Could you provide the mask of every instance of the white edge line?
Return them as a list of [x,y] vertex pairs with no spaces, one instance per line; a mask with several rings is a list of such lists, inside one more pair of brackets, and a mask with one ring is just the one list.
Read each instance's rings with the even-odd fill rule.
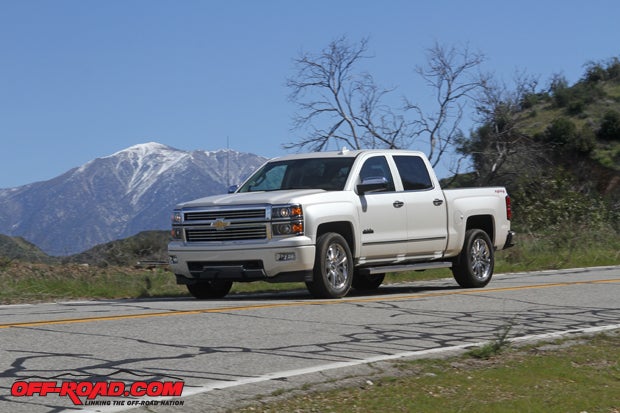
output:
[[[430,355],[454,352],[473,347],[479,347],[487,344],[489,340],[479,342],[446,347],[435,348],[424,350],[403,352],[389,355],[383,355],[345,362],[335,362],[312,367],[269,373],[259,376],[230,381],[217,381],[204,386],[194,387],[190,390],[184,389],[181,398],[188,397],[213,391],[245,385],[287,378],[342,368],[351,367],[378,362],[414,357],[421,357]],[[538,341],[561,338],[565,336],[577,334],[592,334],[611,330],[620,329],[620,324],[592,327],[517,337],[507,340],[511,342],[521,342]],[[94,410],[79,410],[85,413],[117,412],[131,410],[143,406],[121,406],[117,407],[104,407]],[[177,398],[164,397],[160,398],[145,398],[131,399],[141,401],[179,399]],[[64,412],[75,412],[74,408]]]

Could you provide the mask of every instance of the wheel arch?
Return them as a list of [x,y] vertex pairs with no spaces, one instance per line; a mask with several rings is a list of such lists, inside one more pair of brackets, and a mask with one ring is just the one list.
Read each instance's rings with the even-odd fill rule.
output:
[[495,242],[495,226],[494,219],[492,215],[475,215],[467,218],[466,226],[465,231],[472,229],[479,229],[485,231],[494,245]]
[[351,223],[347,221],[337,221],[333,222],[328,222],[320,224],[317,229],[316,237],[317,239],[322,235],[329,232],[339,233],[346,241],[353,257],[357,256],[356,255],[356,247],[354,234],[353,227]]

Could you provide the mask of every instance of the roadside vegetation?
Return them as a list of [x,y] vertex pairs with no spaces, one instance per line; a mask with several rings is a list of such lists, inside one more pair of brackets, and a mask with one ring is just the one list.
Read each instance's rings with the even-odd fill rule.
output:
[[471,412],[479,413],[506,412],[567,412],[616,413],[620,411],[620,331],[605,334],[516,347],[506,343],[498,350],[482,358],[471,352],[461,356],[442,359],[429,359],[397,362],[374,377],[354,377],[344,388],[338,381],[306,385],[303,389],[291,390],[285,395],[274,393],[234,411],[241,413],[295,412],[299,413],[322,412],[354,413],[359,412]]
[[[174,276],[165,265],[134,265],[139,261],[134,258],[131,263],[102,264],[98,265],[70,263],[32,263],[0,257],[0,304],[78,299],[99,299],[189,296],[185,287],[176,285]],[[496,273],[517,272],[535,270],[572,268],[594,266],[620,265],[620,236],[613,231],[601,229],[597,231],[580,231],[573,233],[562,233],[560,237],[535,234],[519,234],[518,243],[515,247],[496,254]],[[407,282],[417,282],[421,284],[426,280],[452,277],[449,269],[405,273],[392,273],[387,275],[384,284]],[[304,290],[303,284],[297,283],[274,284],[263,282],[235,283],[231,293],[267,292],[299,289]],[[131,241],[124,240],[125,245]]]

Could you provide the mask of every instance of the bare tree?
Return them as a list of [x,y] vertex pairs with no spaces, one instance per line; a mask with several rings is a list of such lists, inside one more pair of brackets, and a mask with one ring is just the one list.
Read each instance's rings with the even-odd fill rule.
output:
[[345,36],[333,41],[318,55],[305,53],[295,60],[296,74],[286,82],[291,91],[289,98],[297,105],[299,110],[294,119],[294,129],[308,128],[309,134],[295,141],[282,145],[287,149],[296,148],[317,151],[325,150],[332,141],[338,145],[344,144],[354,149],[383,147],[388,148],[400,148],[408,146],[411,135],[408,125],[403,116],[395,113],[381,101],[391,90],[378,87],[370,74],[356,71],[358,63],[371,57],[368,53],[368,39],[363,39],[357,44],[350,44]]
[[437,43],[433,47],[428,49],[426,54],[427,62],[425,67],[419,66],[415,67],[416,72],[434,92],[434,97],[436,105],[430,113],[425,112],[422,107],[407,100],[405,109],[414,111],[418,117],[413,123],[416,135],[427,135],[429,146],[427,155],[433,166],[437,165],[446,151],[453,147],[456,141],[462,134],[459,126],[464,114],[464,109],[467,101],[472,99],[475,93],[483,89],[489,77],[479,73],[478,69],[485,59],[483,54],[476,52],[471,52],[468,47],[459,50],[455,46],[448,48]]
[[416,73],[422,77],[435,94],[436,107],[426,113],[422,107],[405,98],[404,107],[392,108],[384,103],[386,96],[394,90],[379,87],[370,74],[358,71],[358,67],[364,59],[372,58],[368,53],[368,39],[362,39],[358,44],[350,44],[345,36],[333,41],[319,55],[305,53],[295,60],[297,72],[286,82],[291,91],[289,99],[297,105],[298,112],[294,120],[294,128],[298,130],[306,128],[309,132],[297,140],[283,145],[285,149],[297,148],[318,151],[325,150],[330,143],[343,144],[355,149],[368,148],[409,148],[416,139],[428,139],[428,157],[435,167],[444,154],[453,148],[458,138],[463,135],[459,128],[467,101],[485,84],[486,78],[480,75],[477,70],[484,60],[483,54],[470,52],[468,48],[461,50],[454,47],[447,48],[438,44],[427,50],[427,66],[416,68]]
[[477,121],[480,126],[471,135],[469,139],[463,139],[459,142],[458,151],[471,157],[478,176],[479,184],[486,185],[500,181],[504,183],[511,181],[517,174],[538,173],[537,171],[548,162],[545,158],[546,150],[543,144],[524,132],[526,124],[530,116],[530,112],[525,110],[530,98],[536,96],[537,78],[529,76],[524,73],[516,73],[514,79],[514,85],[511,89],[502,83],[488,79],[477,96],[476,112],[478,117]]

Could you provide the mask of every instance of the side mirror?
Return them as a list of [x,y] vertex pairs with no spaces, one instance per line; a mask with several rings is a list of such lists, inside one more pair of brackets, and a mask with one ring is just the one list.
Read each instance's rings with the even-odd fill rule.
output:
[[239,187],[239,185],[233,185],[228,187],[228,191],[229,195],[231,193],[235,193]]
[[388,189],[388,180],[384,177],[369,177],[364,179],[363,179],[361,183],[357,185],[356,189],[359,195],[370,192],[383,191]]

